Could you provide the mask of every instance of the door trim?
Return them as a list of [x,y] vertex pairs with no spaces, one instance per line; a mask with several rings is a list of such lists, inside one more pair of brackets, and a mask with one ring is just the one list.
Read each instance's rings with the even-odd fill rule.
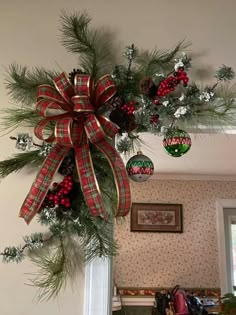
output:
[[236,199],[220,199],[216,200],[216,221],[217,237],[218,243],[219,271],[220,281],[221,295],[228,293],[228,280],[227,282],[228,276],[227,268],[226,255],[225,235],[224,218],[224,208],[235,208],[236,210]]

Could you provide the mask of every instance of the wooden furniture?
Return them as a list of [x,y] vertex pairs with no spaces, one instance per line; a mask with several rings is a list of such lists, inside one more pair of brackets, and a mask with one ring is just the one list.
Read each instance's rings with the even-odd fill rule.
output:
[[219,314],[221,310],[221,307],[219,306],[215,306],[207,308],[208,314],[211,315],[215,314]]

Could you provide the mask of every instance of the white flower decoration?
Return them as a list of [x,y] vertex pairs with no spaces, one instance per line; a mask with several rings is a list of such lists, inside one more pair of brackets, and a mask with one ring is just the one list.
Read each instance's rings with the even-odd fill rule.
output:
[[183,101],[185,97],[186,96],[182,93],[183,94],[179,97],[179,101]]
[[183,57],[178,59],[175,59],[175,64],[174,68],[176,72],[177,72],[180,67],[184,67],[184,64],[183,59],[187,58],[186,57],[186,55],[184,52],[182,53]]
[[214,95],[215,94],[211,91],[212,92],[202,92],[199,97],[199,99],[205,101],[205,102],[209,102],[212,98]]
[[166,107],[169,103],[169,101],[165,101],[161,104]]
[[161,126],[160,132],[162,133],[160,134],[164,134],[162,135],[166,134],[166,133],[168,129],[167,127],[163,126]]
[[187,110],[187,107],[186,106],[182,106],[178,108],[174,114],[174,116],[177,118],[181,118],[179,117],[183,115],[186,114]]
[[164,73],[156,73],[155,76],[160,77],[164,77]]
[[176,72],[177,72],[180,67],[184,67],[184,62],[183,64],[182,59],[181,59],[175,64],[174,68]]

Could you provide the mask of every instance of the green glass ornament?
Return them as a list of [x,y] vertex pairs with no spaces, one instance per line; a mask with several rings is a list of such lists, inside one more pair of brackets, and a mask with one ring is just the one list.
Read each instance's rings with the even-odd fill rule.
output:
[[191,146],[191,139],[188,133],[183,130],[176,128],[172,128],[167,131],[167,132],[163,140],[163,145],[165,152],[173,157],[179,157],[187,153],[189,150]]
[[147,180],[152,174],[153,176],[154,169],[154,165],[150,158],[146,157],[148,156],[143,155],[142,151],[138,151],[137,154],[129,159],[126,165],[126,169],[129,177],[132,180],[136,182],[143,182]]

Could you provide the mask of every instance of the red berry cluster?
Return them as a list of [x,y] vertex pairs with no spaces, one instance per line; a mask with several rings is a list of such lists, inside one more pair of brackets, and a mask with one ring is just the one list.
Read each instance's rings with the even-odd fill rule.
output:
[[184,68],[180,67],[177,72],[174,73],[174,75],[180,82],[182,81],[184,86],[188,86],[187,85],[189,81],[189,79],[186,72],[185,73]]
[[160,103],[158,99],[154,99],[153,101],[154,105],[159,105]]
[[54,182],[53,185],[53,189],[48,192],[43,204],[43,206],[47,206],[52,208],[58,205],[65,206],[63,207],[69,208],[71,205],[70,199],[69,199],[68,195],[71,191],[73,187],[73,183],[72,178],[71,176],[65,176],[62,182],[58,183]]
[[135,110],[134,101],[132,100],[127,104],[125,104],[121,106],[121,109],[126,112],[127,112],[128,115],[134,114],[133,113]]
[[190,79],[187,77],[187,73],[185,72],[183,68],[179,68],[177,72],[175,72],[173,76],[170,76],[162,81],[161,82],[159,88],[158,86],[157,95],[160,98],[165,96],[169,93],[174,91],[177,85],[181,83],[181,80],[183,83],[185,87]]
[[150,122],[153,124],[158,122],[159,116],[160,115],[154,115],[152,116],[151,117]]

